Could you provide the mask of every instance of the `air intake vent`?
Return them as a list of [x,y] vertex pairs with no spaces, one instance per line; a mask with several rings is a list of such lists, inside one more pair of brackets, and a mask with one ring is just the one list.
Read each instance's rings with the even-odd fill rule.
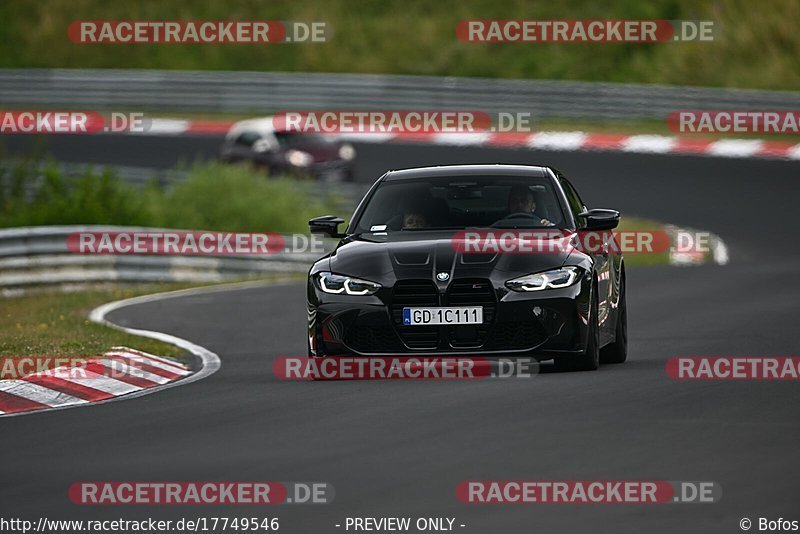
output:
[[447,336],[450,346],[454,348],[479,348],[486,342],[490,334],[495,315],[497,303],[493,288],[489,280],[485,279],[457,279],[449,287],[446,298],[446,306],[483,306],[483,324],[474,326],[464,325],[446,327],[448,331]]
[[435,350],[439,344],[439,335],[440,327],[434,326],[403,326],[402,311],[404,307],[428,307],[440,305],[437,290],[432,281],[422,280],[403,280],[396,283],[394,290],[392,302],[392,313],[393,321],[400,337],[408,348],[416,350]]

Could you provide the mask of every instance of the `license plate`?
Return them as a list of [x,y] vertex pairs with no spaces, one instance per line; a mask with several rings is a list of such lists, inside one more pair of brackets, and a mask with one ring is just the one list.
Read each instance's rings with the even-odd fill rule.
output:
[[479,306],[477,307],[437,307],[423,308],[419,307],[409,308],[410,307],[403,308],[403,325],[409,326],[422,325],[450,325],[479,324],[483,323],[483,308]]

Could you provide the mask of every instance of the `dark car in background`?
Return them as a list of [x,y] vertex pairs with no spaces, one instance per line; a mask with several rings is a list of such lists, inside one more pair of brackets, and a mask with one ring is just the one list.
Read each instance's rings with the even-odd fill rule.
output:
[[353,146],[349,143],[328,135],[287,131],[275,125],[271,116],[237,122],[228,131],[220,151],[220,158],[227,163],[247,162],[258,168],[266,170],[270,175],[310,176],[321,181],[337,182],[353,180],[356,152]]
[[619,211],[587,208],[569,181],[557,170],[544,166],[496,165],[456,165],[390,171],[377,180],[361,202],[343,235],[337,230],[343,219],[331,215],[310,220],[310,231],[341,239],[335,250],[312,265],[307,283],[309,356],[449,355],[514,356],[556,361],[560,367],[579,370],[597,369],[601,361],[620,364],[627,358],[627,331],[624,262],[613,247],[586,252],[579,248],[533,253],[503,253],[469,250],[454,245],[465,230],[490,232],[539,231],[571,241],[581,232],[612,230],[619,222]]

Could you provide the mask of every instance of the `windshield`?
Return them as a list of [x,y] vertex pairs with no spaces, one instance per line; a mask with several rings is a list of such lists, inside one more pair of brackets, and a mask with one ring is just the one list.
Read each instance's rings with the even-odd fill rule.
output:
[[281,146],[290,147],[316,146],[323,145],[330,145],[335,143],[334,139],[319,134],[309,133],[300,133],[292,132],[276,131],[274,134],[278,142]]
[[546,178],[493,176],[478,178],[471,176],[467,178],[451,177],[443,178],[387,181],[380,184],[372,196],[357,222],[354,233],[411,231],[481,227],[504,228],[564,228],[565,219],[551,181]]

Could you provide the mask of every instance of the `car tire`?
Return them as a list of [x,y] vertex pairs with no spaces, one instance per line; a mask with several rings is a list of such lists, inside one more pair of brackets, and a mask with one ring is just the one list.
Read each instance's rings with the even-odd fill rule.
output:
[[627,358],[627,307],[626,302],[625,279],[623,275],[620,285],[620,293],[616,327],[615,332],[615,341],[605,347],[601,351],[601,363],[624,363]]
[[597,300],[597,286],[593,287],[592,295],[586,348],[582,354],[576,357],[557,359],[555,362],[557,370],[572,371],[590,371],[599,369],[600,360],[598,310],[599,308]]

